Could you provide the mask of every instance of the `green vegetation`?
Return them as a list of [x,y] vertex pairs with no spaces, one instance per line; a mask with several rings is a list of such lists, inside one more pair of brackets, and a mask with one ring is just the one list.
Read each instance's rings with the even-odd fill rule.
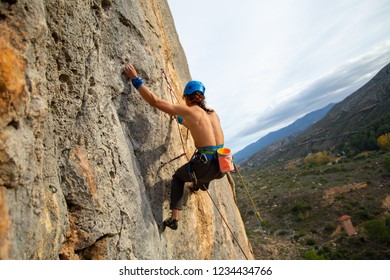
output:
[[378,145],[381,149],[386,151],[390,151],[390,133],[386,133],[378,137],[377,141]]
[[390,132],[390,113],[386,113],[382,117],[375,120],[360,128],[358,132],[354,134],[349,138],[350,152],[356,154],[363,151],[369,151],[380,150],[378,145],[377,140],[380,136]]
[[[383,219],[388,210],[390,193],[389,185],[390,179],[389,165],[390,157],[386,152],[376,151],[362,152],[353,157],[342,156],[337,162],[318,162],[307,164],[303,159],[294,161],[294,164],[279,165],[280,163],[257,169],[242,166],[240,170],[258,210],[266,223],[260,223],[249,203],[245,191],[240,185],[239,180],[235,178],[238,204],[256,257],[256,251],[261,259],[267,259],[265,251],[261,246],[270,242],[276,246],[282,242],[283,246],[289,243],[290,250],[279,249],[281,259],[390,259],[390,217]],[[349,215],[357,234],[352,236],[347,236],[338,219],[344,215]],[[326,152],[327,157],[334,159],[336,156]],[[293,252],[301,252],[294,255],[285,255]]]
[[384,159],[384,166],[387,172],[390,172],[390,156],[386,156]]
[[304,253],[304,258],[307,260],[325,260],[325,257],[322,255],[318,255],[316,251],[311,250]]
[[[371,220],[364,222],[363,226],[365,235],[369,241],[379,244],[384,243],[390,243],[390,227],[386,225],[385,221],[379,220]],[[390,218],[389,216],[387,220]]]
[[333,249],[325,245],[314,253],[324,257],[326,259],[390,259],[390,253],[389,247],[390,243],[390,226],[388,226],[390,219],[388,216],[385,220],[375,219],[366,221],[363,223],[362,232],[356,236],[340,238],[338,241],[338,249]]
[[309,155],[305,157],[304,162],[306,164],[322,165],[326,163],[328,163],[332,161],[330,157],[327,152],[318,152],[315,154],[309,154]]

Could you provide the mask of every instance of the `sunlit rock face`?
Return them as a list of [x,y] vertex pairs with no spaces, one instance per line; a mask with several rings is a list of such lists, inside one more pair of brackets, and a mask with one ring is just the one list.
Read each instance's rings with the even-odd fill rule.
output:
[[[175,103],[182,102],[180,96],[184,85],[191,78],[184,53],[178,39],[167,1],[119,1],[115,0],[67,1],[19,0],[0,2],[0,259],[240,259],[253,258],[240,214],[235,203],[233,192],[226,177],[212,183],[209,192],[188,193],[178,231],[161,231],[160,224],[169,214],[170,179],[175,169],[187,161],[194,149],[190,136],[168,115],[149,106],[129,84],[123,73],[125,63],[132,62],[149,88],[161,97]],[[186,156],[170,161],[184,152]],[[170,92],[164,73],[172,87]]]

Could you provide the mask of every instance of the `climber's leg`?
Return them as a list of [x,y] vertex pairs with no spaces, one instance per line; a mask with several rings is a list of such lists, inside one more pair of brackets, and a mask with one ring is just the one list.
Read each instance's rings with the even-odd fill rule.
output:
[[172,178],[171,187],[171,196],[170,209],[172,210],[171,217],[164,221],[164,226],[167,226],[173,229],[177,229],[178,225],[178,221],[180,217],[180,212],[182,209],[184,201],[184,186],[186,182],[190,182],[193,180],[189,174],[188,169],[188,162],[178,169],[174,174]]

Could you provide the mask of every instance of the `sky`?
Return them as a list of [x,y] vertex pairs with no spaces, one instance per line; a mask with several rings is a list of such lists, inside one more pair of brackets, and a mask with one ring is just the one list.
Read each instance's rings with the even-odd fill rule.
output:
[[301,0],[243,0],[239,1],[225,0],[168,0],[178,34],[186,55],[192,79],[200,81],[205,85],[207,106],[217,110],[225,135],[225,147],[229,147],[235,153],[269,133],[285,127],[306,114],[332,103],[338,103],[363,85],[390,62],[390,0],[331,0],[323,1]]

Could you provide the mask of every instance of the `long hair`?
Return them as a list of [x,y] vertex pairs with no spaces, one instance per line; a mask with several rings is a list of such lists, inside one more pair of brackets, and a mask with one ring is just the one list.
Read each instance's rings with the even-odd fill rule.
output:
[[196,92],[189,95],[185,95],[184,97],[189,100],[190,106],[196,105],[202,108],[206,113],[210,113],[214,112],[214,110],[210,108],[206,107],[205,103],[205,97],[202,92]]

